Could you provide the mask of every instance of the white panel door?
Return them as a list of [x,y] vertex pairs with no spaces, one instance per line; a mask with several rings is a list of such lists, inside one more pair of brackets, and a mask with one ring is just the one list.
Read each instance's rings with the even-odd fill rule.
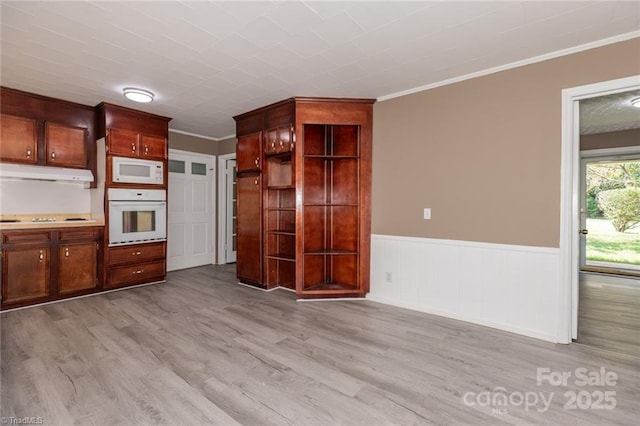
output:
[[215,157],[206,155],[174,150],[169,150],[168,212],[168,225],[167,270],[171,271],[215,263],[215,255],[214,242],[215,238],[214,217],[215,208],[214,203],[214,172]]

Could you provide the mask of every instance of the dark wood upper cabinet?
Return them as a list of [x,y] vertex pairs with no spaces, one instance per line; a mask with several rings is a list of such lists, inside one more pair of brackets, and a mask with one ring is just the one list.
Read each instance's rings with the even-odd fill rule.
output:
[[[2,113],[0,131],[0,161],[59,167],[81,168],[90,169],[96,176],[96,113],[93,107],[3,87],[0,87],[0,108]],[[95,181],[91,184],[95,188]]]
[[45,137],[46,165],[76,168],[86,168],[88,160],[87,157],[87,145],[85,144],[87,128],[69,126],[53,123],[45,122]]
[[17,162],[31,164],[36,164],[38,159],[37,153],[37,120],[23,117],[18,117],[5,114],[1,114],[0,119],[0,161]]
[[141,134],[140,151],[140,158],[157,159],[162,160],[168,158],[168,152],[167,139],[164,137],[153,136]]
[[[363,297],[369,290],[370,245],[372,105],[374,101],[369,99],[292,98],[235,117],[238,140],[237,150],[238,170],[238,279],[268,289],[279,286],[294,289],[300,298]],[[248,279],[246,271],[261,271],[261,280]],[[260,183],[261,197],[256,192],[259,188],[250,186],[252,176]],[[262,137],[262,152],[254,151]],[[254,214],[260,209],[261,215]]]
[[96,106],[98,113],[98,137],[106,137],[107,151],[109,155],[166,161],[168,157],[168,125],[170,118],[147,113],[116,105],[106,103],[102,103]]
[[248,172],[259,172],[262,166],[262,131],[248,135],[238,136],[236,153],[237,169],[237,173]]

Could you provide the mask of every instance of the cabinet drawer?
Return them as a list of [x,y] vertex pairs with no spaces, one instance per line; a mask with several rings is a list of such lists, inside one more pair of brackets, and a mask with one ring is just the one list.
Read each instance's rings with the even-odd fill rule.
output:
[[74,230],[66,230],[60,231],[59,236],[60,241],[80,240],[93,240],[99,237],[99,229],[94,228],[90,228],[86,229],[82,229]]
[[114,288],[126,285],[156,281],[164,279],[166,271],[164,260],[153,262],[113,268],[108,270],[107,288]]
[[109,248],[109,265],[114,265],[125,264],[135,262],[137,263],[165,257],[165,243],[151,243],[149,244],[143,244]]
[[21,243],[39,243],[46,242],[48,243],[51,239],[51,233],[47,231],[34,231],[32,232],[19,231],[15,232],[2,232],[2,241],[4,244]]

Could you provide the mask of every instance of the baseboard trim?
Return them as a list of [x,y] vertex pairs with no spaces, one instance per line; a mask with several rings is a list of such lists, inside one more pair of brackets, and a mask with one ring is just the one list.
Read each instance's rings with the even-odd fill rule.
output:
[[508,324],[488,321],[476,317],[461,315],[454,312],[446,311],[421,305],[412,304],[368,294],[366,300],[387,305],[438,316],[467,322],[495,329],[542,340],[554,343],[557,343],[557,336],[532,330],[512,326]]
[[45,302],[37,304],[18,307],[0,311],[0,313],[3,313],[32,308],[39,307],[74,300],[91,297],[102,295],[119,291],[128,290],[136,288],[159,284],[166,283],[166,280],[158,281],[123,287],[91,293],[83,295],[65,298],[52,301]]

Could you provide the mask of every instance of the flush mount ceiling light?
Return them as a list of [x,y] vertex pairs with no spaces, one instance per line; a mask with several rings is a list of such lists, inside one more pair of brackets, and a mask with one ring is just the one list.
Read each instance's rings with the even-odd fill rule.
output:
[[136,88],[128,87],[123,89],[123,93],[126,98],[132,101],[142,103],[147,103],[151,102],[154,98],[154,94],[147,90]]
[[630,101],[631,105],[635,107],[640,108],[640,97],[636,97],[638,98],[635,98]]

